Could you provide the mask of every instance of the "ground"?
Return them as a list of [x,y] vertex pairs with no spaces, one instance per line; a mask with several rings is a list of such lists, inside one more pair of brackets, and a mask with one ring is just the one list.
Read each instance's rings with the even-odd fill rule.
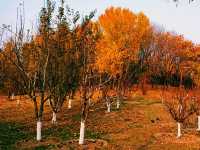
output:
[[34,117],[32,102],[24,98],[20,100],[20,105],[17,105],[16,100],[9,101],[5,96],[0,96],[0,150],[13,150],[17,149],[22,150],[33,150],[31,149],[40,150],[50,149],[55,150],[74,150],[78,149],[93,150],[191,150],[200,149],[200,135],[196,130],[196,119],[189,120],[184,126],[182,131],[183,135],[180,139],[176,139],[176,122],[171,117],[162,103],[160,99],[160,91],[156,89],[157,90],[149,90],[144,97],[140,92],[134,92],[128,99],[123,101],[120,110],[116,110],[116,104],[112,103],[112,112],[107,114],[105,105],[103,102],[99,102],[92,106],[88,117],[86,135],[86,142],[81,148],[78,144],[80,117],[79,113],[80,107],[78,100],[74,100],[72,104],[72,109],[67,109],[67,101],[61,111],[57,115],[57,125],[51,125],[51,110],[47,104],[45,104],[45,109],[43,123],[43,140],[40,142],[36,142],[35,137],[35,128],[36,123]]

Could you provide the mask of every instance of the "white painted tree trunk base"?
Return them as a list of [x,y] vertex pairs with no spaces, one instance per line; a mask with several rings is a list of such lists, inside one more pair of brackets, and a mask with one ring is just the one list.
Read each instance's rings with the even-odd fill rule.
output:
[[91,104],[91,100],[90,97],[88,101],[90,107]]
[[79,144],[82,145],[84,144],[84,140],[85,128],[85,121],[81,121],[80,131]]
[[198,114],[198,126],[197,131],[200,131],[200,116]]
[[111,111],[111,105],[108,101],[107,103],[107,112],[110,113]]
[[20,100],[18,98],[17,100],[17,106],[21,105],[20,104]]
[[164,104],[164,99],[162,95],[161,100],[162,104]]
[[52,117],[52,124],[56,124],[57,122],[56,114],[57,113],[53,112]]
[[117,103],[117,109],[121,108],[120,107],[120,100],[118,98]]
[[181,123],[177,122],[177,138],[180,138],[182,136],[181,131]]
[[11,100],[14,100],[14,93],[12,93],[11,98]]
[[42,122],[41,121],[37,121],[37,132],[36,139],[37,141],[41,141],[42,137],[41,134],[42,126]]
[[72,99],[69,99],[68,102],[68,109],[71,109],[72,107]]
[[49,99],[48,101],[48,105],[51,106],[50,101]]

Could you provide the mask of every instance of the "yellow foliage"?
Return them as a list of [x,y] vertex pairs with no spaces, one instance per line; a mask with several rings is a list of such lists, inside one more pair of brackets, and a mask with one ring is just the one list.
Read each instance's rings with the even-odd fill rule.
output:
[[150,24],[148,19],[143,13],[135,14],[128,9],[116,8],[112,7],[108,9],[107,9],[104,14],[99,17],[99,21],[98,21],[102,30],[102,37],[97,44],[97,58],[96,65],[99,71],[102,72],[106,72],[113,76],[115,76],[121,74],[126,67],[129,62],[132,61],[136,61],[138,52],[142,38],[146,32],[150,28]]

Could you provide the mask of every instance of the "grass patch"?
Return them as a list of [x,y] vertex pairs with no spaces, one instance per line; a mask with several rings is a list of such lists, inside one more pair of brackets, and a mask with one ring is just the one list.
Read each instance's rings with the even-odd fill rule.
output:
[[[52,137],[56,137],[62,140],[62,141],[66,141],[74,139],[78,139],[79,137],[79,131],[77,134],[77,130],[75,133],[75,131],[71,131],[73,130],[69,127],[58,128],[54,127],[56,128],[49,128],[43,131],[44,133],[43,137],[45,138]],[[92,131],[88,129],[86,129],[85,136],[85,138],[94,139],[100,139],[102,137],[102,133]]]
[[153,123],[155,123],[156,122],[158,118],[158,114],[154,111],[150,109],[148,110],[146,110],[144,111],[145,115],[146,118]]
[[34,150],[53,150],[57,147],[56,146],[51,144],[49,145],[40,145],[35,147]]
[[162,103],[158,100],[154,99],[145,99],[145,98],[141,96],[137,96],[133,99],[137,105],[148,105],[159,104]]
[[35,147],[34,150],[55,150],[53,149],[57,148],[57,146],[52,144],[47,144],[49,145],[40,145]]
[[[0,150],[12,150],[17,149],[15,145],[16,143],[20,141],[24,141],[30,139],[34,139],[35,135],[35,133],[31,133],[23,130],[23,126],[19,124],[11,123],[0,123]],[[46,139],[50,137],[55,137],[60,139],[63,141],[72,140],[70,139],[78,138],[79,136],[79,134],[73,133],[70,127],[67,126],[62,128],[54,127],[49,128],[42,131],[42,135],[43,139]],[[41,150],[52,149],[54,145],[41,145],[39,146],[34,148],[34,150]]]
[[149,99],[146,103],[146,105],[152,105],[156,104],[160,104],[162,103],[158,100],[153,100]]
[[144,101],[145,100],[143,96],[136,96],[132,99],[138,102]]
[[68,127],[64,127],[66,128],[61,128],[58,133],[59,138],[63,140],[64,141],[69,140],[75,137],[74,136],[74,135]]
[[111,107],[111,111],[114,112],[121,111],[126,105],[126,104],[123,99],[122,101],[121,99],[119,108],[117,108],[117,102],[114,102]]
[[85,136],[87,137],[85,138],[92,139],[101,139],[103,134],[98,132],[95,132],[90,130],[86,130]]
[[156,140],[155,136],[152,135],[149,140],[147,144],[148,145],[149,145],[153,144]]
[[43,133],[43,137],[44,139],[50,137],[55,137],[60,139],[64,141],[69,140],[73,138],[73,135],[71,129],[68,127],[59,128],[57,127],[53,127],[49,128],[43,131],[44,135]]
[[152,144],[153,144],[156,139],[153,135],[152,135],[147,142],[147,143],[144,144],[137,149],[140,150],[144,150],[148,149],[148,146]]
[[28,133],[23,130],[23,126],[19,124],[14,123],[10,123],[6,122],[4,123],[0,122],[0,149],[6,150],[15,149],[15,144],[19,141],[24,140],[30,138],[30,135],[32,138],[32,134]]
[[80,121],[81,120],[81,116],[79,112],[78,114],[73,115],[72,118],[73,121]]
[[46,150],[50,147],[46,145],[41,145],[36,147],[35,146],[34,150]]

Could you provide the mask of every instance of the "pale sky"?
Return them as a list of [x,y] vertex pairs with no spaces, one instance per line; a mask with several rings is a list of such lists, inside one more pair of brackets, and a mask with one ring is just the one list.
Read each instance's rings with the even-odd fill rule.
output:
[[[188,4],[185,0],[176,7],[175,3],[169,1],[173,0],[66,0],[66,3],[72,8],[76,10],[80,11],[81,14],[86,14],[92,10],[97,9],[96,19],[99,15],[103,13],[106,8],[112,6],[118,6],[128,8],[134,12],[138,12],[142,11],[149,17],[152,22],[164,27],[166,30],[173,31],[177,32],[179,34],[183,34],[187,39],[191,40],[196,43],[200,43],[200,1],[193,2],[192,4]],[[14,26],[16,21],[16,17],[17,7],[22,0],[0,0],[0,25],[5,24],[11,24]],[[25,6],[25,11],[26,21],[27,27],[31,28],[31,24],[35,23],[39,12],[41,7],[43,6],[44,0],[24,0]],[[60,1],[56,0],[54,1]]]

